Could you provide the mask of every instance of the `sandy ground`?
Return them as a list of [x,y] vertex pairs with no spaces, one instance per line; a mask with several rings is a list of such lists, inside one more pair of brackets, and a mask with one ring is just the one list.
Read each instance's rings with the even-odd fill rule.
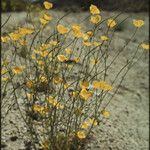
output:
[[[145,52],[144,56],[139,60],[129,72],[124,81],[119,91],[115,96],[107,108],[111,113],[110,119],[102,121],[97,128],[94,129],[91,140],[88,143],[86,147],[87,150],[148,150],[149,146],[149,97],[149,85],[148,80],[149,72],[148,68],[149,56],[148,58],[149,52]],[[131,16],[126,23],[125,29],[120,32],[116,32],[114,39],[112,51],[112,56],[116,53],[116,49],[120,48],[127,41],[131,35],[134,26],[131,26],[133,18],[139,18],[145,20],[145,25],[137,34],[135,38],[131,43],[127,49],[122,53],[117,61],[113,66],[114,72],[124,62],[126,58],[132,54],[133,49],[139,42],[143,41],[148,42],[148,15],[144,13],[133,14],[126,14],[128,13],[122,15],[122,19],[129,15]],[[25,131],[23,123],[16,109],[12,109],[9,113],[2,125],[2,142],[3,150],[25,150],[25,142],[21,139],[17,130],[17,126],[21,129]],[[25,20],[25,13],[12,13],[11,19],[9,21],[2,31],[2,32],[20,24],[24,25]],[[88,12],[78,13],[72,13],[65,18],[65,23],[67,24],[78,21],[87,16],[88,16]],[[58,11],[52,11],[52,14],[57,17],[63,16],[64,12]],[[102,15],[108,16],[113,15],[119,12],[102,12]],[[6,16],[10,14],[2,14],[2,23],[6,20]],[[85,26],[90,26],[87,22]],[[14,126],[12,122],[14,122]]]

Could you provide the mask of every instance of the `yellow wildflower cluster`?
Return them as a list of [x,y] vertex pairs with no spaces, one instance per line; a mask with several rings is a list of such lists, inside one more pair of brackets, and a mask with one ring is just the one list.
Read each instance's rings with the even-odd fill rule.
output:
[[50,104],[58,109],[63,109],[64,107],[61,103],[60,105],[60,101],[59,103],[54,97],[50,96],[47,98],[47,100]]
[[39,105],[38,104],[34,104],[36,105],[33,105],[33,111],[37,112],[41,114],[45,114],[49,112],[49,111],[48,107]]
[[60,24],[58,26],[57,24],[57,29],[58,33],[63,34],[67,33],[69,31],[68,28],[67,28],[64,26]]
[[141,46],[143,49],[149,50],[149,44],[142,43]]
[[90,12],[92,15],[90,19],[90,23],[91,22],[94,24],[98,24],[101,20],[101,16],[98,14],[100,14],[100,10],[96,7],[98,6],[92,5],[90,7]]
[[17,66],[12,68],[12,72],[17,75],[18,75],[22,74],[25,68],[24,66],[20,66],[20,67]]
[[83,89],[81,90],[79,96],[80,94],[81,99],[86,100],[87,100],[93,96],[93,93],[92,92],[85,89]]
[[133,23],[133,25],[138,28],[142,27],[144,25],[144,21],[142,20],[135,20],[134,18]]
[[112,19],[108,19],[107,22],[107,26],[111,28],[114,28],[112,27],[116,26],[116,21]]
[[93,81],[92,86],[93,84],[93,88],[97,89],[101,89],[105,91],[109,91],[112,90],[112,86],[103,81]]
[[41,24],[44,26],[49,23],[52,19],[52,16],[48,14],[44,14],[40,19]]
[[97,120],[93,118],[90,118],[88,119],[81,124],[80,127],[80,128],[85,129],[89,128],[91,125],[97,126],[96,125],[98,124]]

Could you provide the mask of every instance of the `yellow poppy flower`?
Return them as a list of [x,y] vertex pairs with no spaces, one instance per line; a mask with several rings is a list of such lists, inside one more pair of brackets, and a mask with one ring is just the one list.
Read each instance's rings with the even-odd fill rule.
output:
[[77,137],[80,139],[85,139],[86,137],[85,132],[83,131],[78,131],[77,133]]
[[107,26],[111,28],[114,28],[112,27],[116,26],[116,21],[112,19],[108,19],[107,22]]
[[80,125],[80,128],[85,129],[87,129],[89,127],[89,123],[86,121],[84,122]]
[[20,39],[19,41],[20,45],[25,46],[27,45],[27,41],[25,40]]
[[82,37],[84,41],[87,41],[89,38],[88,34],[84,34],[86,33],[82,34]]
[[18,33],[10,33],[9,35],[11,39],[11,40],[16,41],[20,39],[22,35]]
[[48,102],[52,105],[58,109],[63,109],[65,107],[63,105],[59,103],[56,99],[51,96],[50,95],[47,99]]
[[87,89],[89,87],[89,83],[85,81],[80,81],[80,85],[81,89]]
[[81,30],[81,26],[77,24],[73,24],[75,25],[72,25],[72,30]]
[[73,36],[77,38],[81,38],[82,36],[81,27],[79,25],[75,24],[76,25],[72,25],[72,28]]
[[92,43],[90,42],[83,41],[83,45],[88,46],[86,47],[92,46]]
[[64,34],[68,32],[68,29],[62,25],[58,24],[60,25],[57,25],[57,30],[60,34]]
[[24,28],[19,28],[17,32],[19,33],[17,34],[25,35],[32,34],[35,30],[32,28],[22,27]]
[[48,81],[47,77],[44,75],[40,75],[39,78],[40,81],[44,83],[47,83]]
[[90,61],[92,65],[94,65],[98,63],[98,60],[96,59],[91,59]]
[[67,83],[64,84],[64,89],[68,89],[70,85]]
[[94,125],[95,127],[98,123],[97,120],[93,118],[90,118],[88,121],[89,123]]
[[42,25],[45,25],[49,23],[49,21],[44,19],[45,18],[40,18],[40,21]]
[[62,78],[57,76],[58,77],[55,77],[53,78],[53,82],[56,84],[62,83],[63,81],[63,79]]
[[12,72],[17,75],[22,74],[24,70],[24,67],[14,67],[13,69],[12,67]]
[[45,8],[46,10],[47,8],[47,10],[52,8],[53,6],[53,4],[47,1],[46,0],[43,4]]
[[34,84],[34,82],[30,80],[26,82],[26,86],[29,88],[32,88]]
[[90,9],[90,13],[94,15],[99,14],[100,14],[100,11],[97,7],[97,6],[91,4]]
[[52,20],[52,16],[51,16],[48,14],[44,14],[43,16],[43,20],[44,19],[48,21],[51,21]]
[[101,45],[101,43],[99,42],[94,41],[93,44],[93,45],[97,47]]
[[149,50],[149,44],[147,44],[143,43],[142,45],[141,43],[141,47],[144,49]]
[[62,55],[58,55],[57,58],[60,62],[64,62],[68,60],[68,58],[66,56]]
[[98,24],[101,20],[101,16],[99,15],[94,15],[96,16],[91,16],[90,21],[91,22],[94,24]]
[[103,109],[102,114],[105,118],[109,118],[110,114],[110,112],[104,110]]
[[46,51],[42,51],[39,53],[42,57],[46,57],[49,53],[49,51],[45,50]]
[[74,51],[70,48],[66,48],[65,51],[67,54],[70,54]]
[[1,41],[4,43],[8,42],[10,40],[9,36],[1,36]]
[[55,46],[59,43],[56,41],[51,40],[50,42],[49,40],[49,44]]
[[103,41],[107,41],[108,39],[108,37],[106,36],[102,36],[99,38]]
[[93,32],[92,31],[88,31],[87,34],[90,38],[91,37],[93,36]]
[[93,84],[93,88],[97,89],[101,89],[105,91],[109,91],[112,90],[112,86],[103,81],[93,81],[92,86]]
[[142,20],[135,20],[134,18],[133,23],[133,25],[138,28],[142,27],[144,25],[144,21]]
[[75,57],[74,60],[77,64],[78,63],[80,62],[80,58],[79,57]]
[[80,94],[79,94],[82,99],[87,100],[91,97],[93,96],[92,92],[87,91],[86,89],[82,89],[80,92]]

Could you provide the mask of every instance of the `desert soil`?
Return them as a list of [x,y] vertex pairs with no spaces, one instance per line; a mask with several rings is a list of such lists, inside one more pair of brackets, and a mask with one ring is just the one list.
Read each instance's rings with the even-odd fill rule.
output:
[[[107,109],[111,114],[110,118],[105,120],[101,122],[99,126],[94,129],[91,140],[87,143],[86,148],[88,150],[148,150],[149,146],[149,89],[149,84],[148,80],[149,74],[148,66],[149,58],[149,52],[145,51],[144,55],[143,55],[129,72],[126,77],[124,81],[120,87],[120,89],[111,102],[107,108]],[[138,44],[143,41],[148,42],[148,14],[144,13],[137,13],[139,14],[131,13],[125,13],[119,18],[124,18],[130,16],[122,30],[115,33],[113,45],[111,54],[114,55],[117,49],[121,48],[129,39],[131,35],[134,28],[132,25],[132,19],[137,18],[144,19],[145,23],[144,27],[139,30],[134,40],[132,40],[127,49],[120,55],[118,60],[113,66],[113,71],[115,72],[125,60],[129,56],[133,53],[133,51]],[[7,116],[2,126],[2,144],[3,150],[25,150],[25,142],[20,138],[22,133],[18,133],[17,128],[24,130],[24,125],[16,109],[12,109]],[[11,18],[6,25],[2,31],[2,32],[7,31],[13,27],[23,25],[25,24],[25,15],[24,11],[19,13],[11,13]],[[79,12],[69,14],[64,20],[67,25],[73,22],[76,22],[82,19],[86,16],[88,16],[87,12]],[[53,11],[51,12],[56,18],[63,15],[65,13],[62,11]],[[120,12],[102,12],[102,15],[107,17],[118,14]],[[2,23],[4,22],[9,14],[2,14]],[[89,24],[85,22],[86,26],[90,26]],[[139,56],[142,52],[142,49],[139,53]],[[34,14],[35,18],[36,20],[36,14]]]

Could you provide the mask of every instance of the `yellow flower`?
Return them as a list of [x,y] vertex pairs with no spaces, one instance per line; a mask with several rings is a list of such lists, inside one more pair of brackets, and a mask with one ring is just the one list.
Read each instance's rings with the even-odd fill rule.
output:
[[53,78],[53,82],[56,84],[62,83],[63,81],[63,79],[62,78],[57,76],[58,77],[55,77]]
[[45,18],[40,18],[40,21],[42,25],[44,25],[48,24],[49,21],[44,19]]
[[50,52],[46,50],[41,52],[40,51],[40,55],[43,57],[46,57],[49,53]]
[[80,92],[80,94],[79,94],[82,99],[87,100],[91,97],[93,96],[92,92],[87,91],[86,89],[82,89]]
[[102,114],[105,118],[109,118],[110,114],[110,112],[104,110],[103,109]]
[[96,14],[100,14],[100,11],[97,7],[97,6],[91,4],[90,9],[90,13],[94,15]]
[[89,123],[94,125],[95,127],[98,123],[97,120],[93,118],[90,118],[88,121]]
[[83,37],[82,36],[82,34],[80,25],[74,24],[73,26],[72,24],[72,28],[73,36],[77,38]]
[[79,94],[79,92],[77,91],[73,91],[72,94],[73,97],[77,97]]
[[40,75],[39,78],[40,81],[44,83],[47,83],[48,81],[47,77],[43,75]]
[[96,16],[91,16],[90,21],[94,24],[98,24],[101,20],[101,16],[99,15],[94,15]]
[[64,62],[68,60],[68,58],[66,56],[62,55],[58,55],[57,58],[60,62]]
[[64,84],[64,89],[70,88],[68,87],[71,86],[67,83]]
[[108,37],[106,36],[102,36],[99,38],[103,41],[107,41],[108,39]]
[[135,20],[134,18],[133,23],[133,25],[138,28],[142,27],[144,25],[144,21],[142,20]]
[[21,34],[23,36],[28,34],[32,34],[35,30],[32,28],[22,27],[24,28],[19,28],[17,32],[15,33]]
[[20,45],[25,46],[27,45],[27,41],[25,40],[20,39],[19,41]]
[[11,79],[8,77],[2,77],[2,81],[9,81]]
[[95,65],[96,63],[97,65],[98,61],[97,59],[91,59],[90,62],[91,60],[91,64]]
[[62,25],[58,24],[60,25],[57,25],[57,30],[60,34],[64,34],[68,32],[68,29]]
[[32,88],[34,84],[33,81],[30,80],[26,82],[26,86],[29,88]]
[[43,19],[48,20],[46,21],[51,21],[52,20],[52,16],[51,16],[48,14],[44,14]]
[[78,131],[77,133],[77,137],[80,139],[85,139],[86,137],[85,133],[83,132],[85,131]]
[[89,123],[86,121],[84,122],[80,125],[80,128],[85,129],[87,129],[89,127]]
[[13,69],[12,67],[12,72],[17,75],[22,74],[24,70],[24,67],[14,67]]
[[143,49],[149,50],[149,44],[142,43],[141,46]]
[[93,45],[97,47],[101,45],[101,43],[99,42],[94,41],[93,44]]
[[90,38],[91,37],[93,36],[93,32],[92,31],[88,31],[87,34]]
[[97,89],[101,89],[105,91],[109,91],[112,90],[112,86],[103,81],[93,81],[92,86],[93,84],[93,88]]
[[89,38],[88,34],[84,34],[86,33],[82,34],[82,37],[84,41],[87,41]]
[[52,40],[48,43],[51,45],[55,46],[59,43],[56,41],[55,41]]
[[22,35],[18,33],[10,33],[9,35],[11,39],[11,40],[16,41],[20,39]]
[[63,105],[59,103],[56,99],[51,96],[50,95],[47,99],[48,102],[52,105],[58,109],[63,109],[65,107]]
[[81,30],[81,26],[77,24],[73,24],[75,25],[72,25],[72,30]]
[[116,21],[112,19],[108,19],[107,22],[107,26],[111,28],[114,28],[112,27],[116,26]]
[[70,48],[66,48],[65,51],[67,54],[70,54],[74,51]]
[[8,42],[10,40],[9,36],[1,36],[1,41],[4,43]]
[[38,112],[42,114],[44,114],[48,112],[48,107],[46,107],[36,104],[34,104],[33,107],[33,111]]
[[89,87],[89,83],[85,81],[80,81],[80,85],[81,89],[87,89]]
[[92,43],[90,42],[83,41],[83,45],[88,46],[86,47],[92,46]]
[[74,60],[77,64],[78,63],[80,62],[80,58],[79,57],[75,57]]
[[47,8],[47,10],[52,8],[53,6],[53,4],[47,1],[46,0],[43,4],[45,8],[46,10]]

